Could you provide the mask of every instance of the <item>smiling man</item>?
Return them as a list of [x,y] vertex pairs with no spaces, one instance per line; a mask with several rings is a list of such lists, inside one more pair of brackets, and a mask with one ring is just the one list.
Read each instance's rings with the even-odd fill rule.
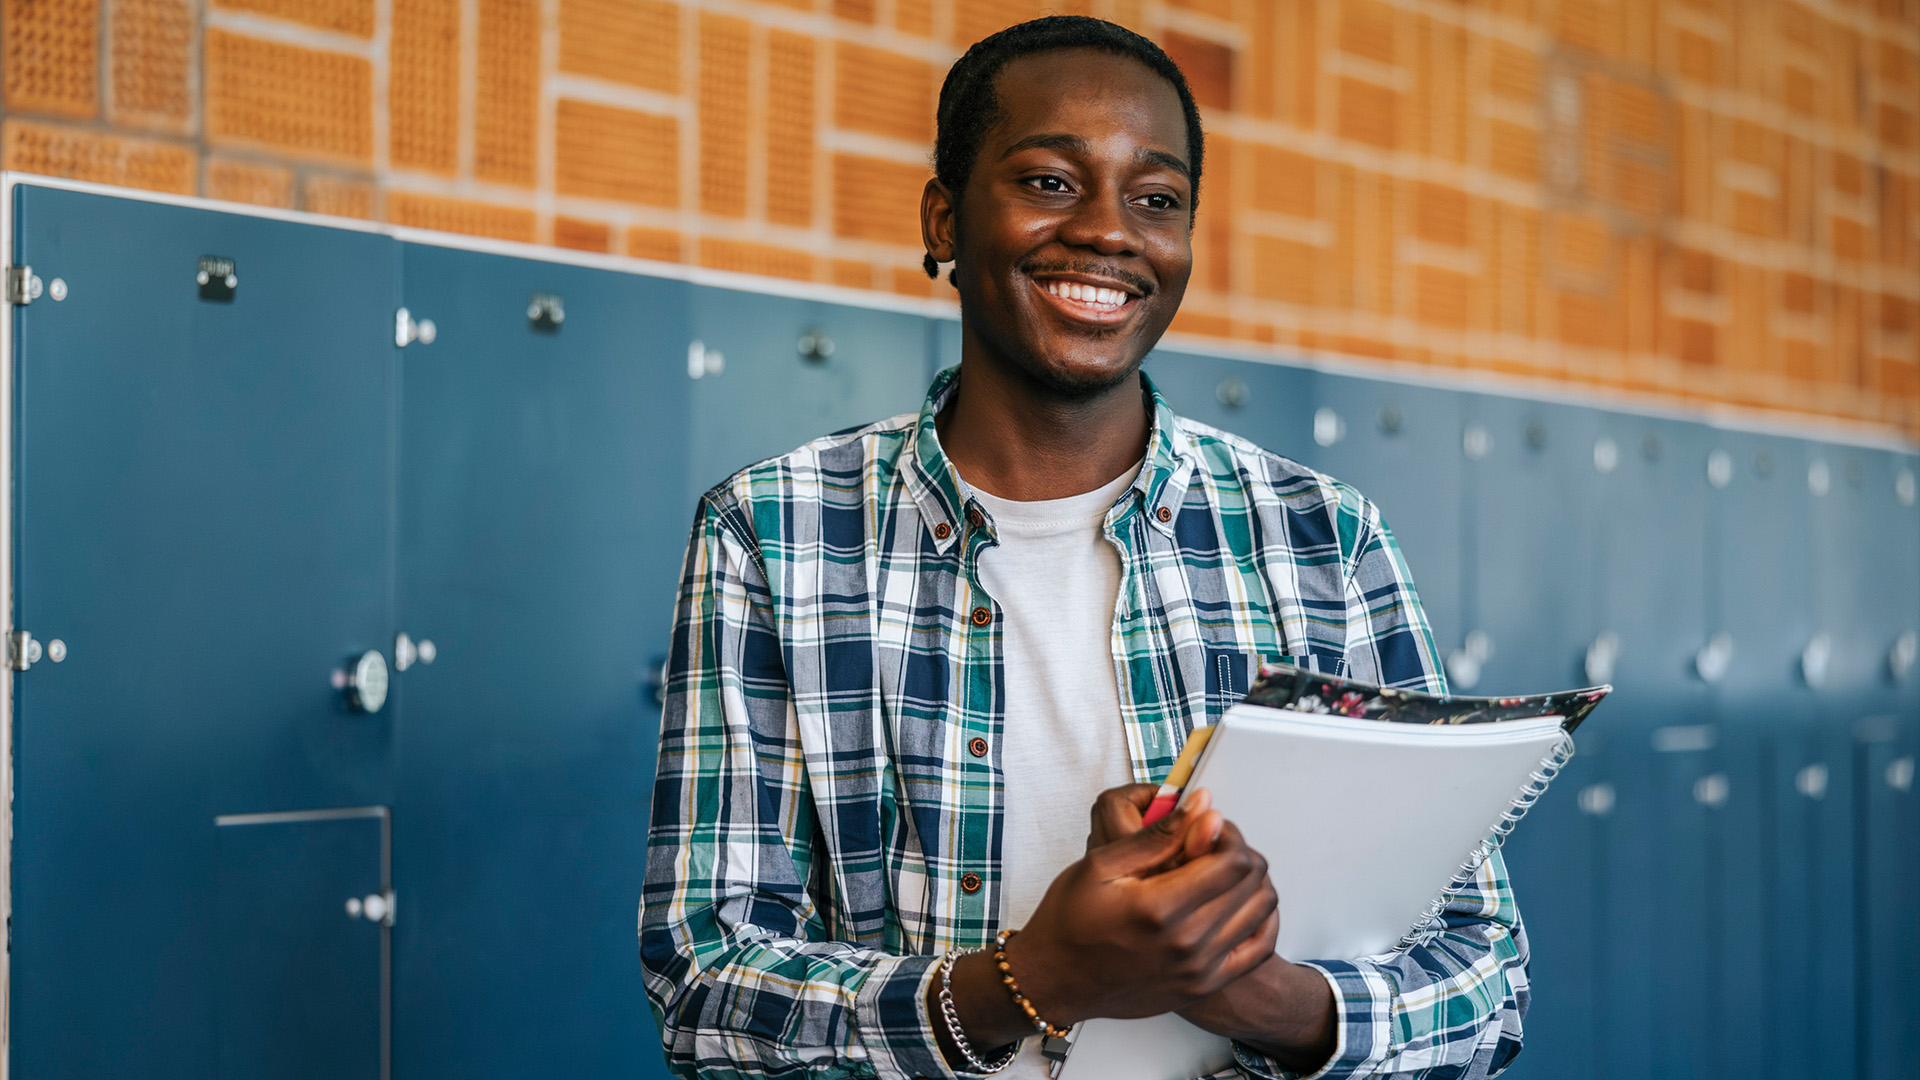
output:
[[1178,67],[1146,39],[1101,20],[1059,16],[1013,27],[976,44],[950,71],[940,97],[934,171],[921,205],[929,274],[950,262],[962,312],[962,362],[936,380],[921,411],[835,435],[744,470],[703,497],[689,546],[671,654],[640,928],[642,961],[670,1067],[686,1077],[1047,1075],[1036,1034],[1090,1018],[1180,1014],[1233,1040],[1239,1071],[1252,1076],[1492,1075],[1517,1054],[1526,995],[1524,935],[1497,854],[1412,950],[1380,958],[1282,958],[1273,953],[1281,906],[1260,857],[1202,797],[1144,830],[1140,812],[1192,729],[1215,720],[1264,657],[1397,686],[1443,689],[1430,636],[1399,552],[1375,508],[1350,488],[1235,437],[1174,415],[1139,369],[1184,297],[1204,154],[1198,111]]

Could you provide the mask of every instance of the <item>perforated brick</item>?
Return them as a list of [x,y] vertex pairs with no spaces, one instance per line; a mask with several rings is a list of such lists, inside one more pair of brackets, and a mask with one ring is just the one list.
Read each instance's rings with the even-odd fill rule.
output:
[[310,174],[303,179],[301,186],[301,208],[314,213],[371,220],[375,211],[375,189],[370,182],[324,174]]
[[1877,109],[1877,134],[1884,145],[1900,151],[1915,145],[1914,113],[1890,102],[1880,104]]
[[110,9],[110,118],[115,124],[181,132],[189,126],[192,110],[192,46],[197,27],[189,0],[117,0]]
[[562,0],[559,10],[560,70],[667,92],[680,92],[680,53],[681,11],[678,4],[657,0]]
[[1205,108],[1227,110],[1233,108],[1234,52],[1229,46],[1212,40],[1168,30],[1161,36],[1160,43],[1165,51],[1180,67],[1187,79],[1196,102]]
[[293,169],[284,166],[214,157],[207,162],[203,192],[209,198],[289,209],[293,205],[294,183]]
[[910,269],[898,267],[893,267],[888,269],[888,282],[892,291],[897,294],[921,298],[936,296],[939,283],[926,277],[923,269]]
[[1397,29],[1405,17],[1389,5],[1376,0],[1344,0],[1339,6],[1339,46],[1343,51],[1383,63],[1394,63],[1398,60]]
[[478,0],[477,71],[474,142],[474,174],[482,179],[524,186],[532,186],[537,175],[536,144],[538,118],[540,25],[538,0]]
[[11,170],[181,194],[194,194],[197,186],[197,160],[193,149],[172,143],[114,135],[10,118],[0,130],[0,168]]
[[563,98],[558,104],[556,122],[556,189],[560,194],[577,195],[662,206],[676,206],[679,200],[678,121],[674,118]]
[[1443,268],[1421,265],[1414,268],[1415,315],[1421,323],[1452,328],[1464,328],[1469,324],[1473,303],[1474,280],[1465,274]]
[[810,253],[759,243],[709,237],[700,240],[699,264],[716,269],[767,276],[810,281],[814,275],[815,257]]
[[1389,88],[1348,77],[1338,79],[1339,92],[1338,113],[1338,132],[1343,137],[1384,149],[1392,149],[1398,146],[1398,115],[1401,94]]
[[895,25],[901,32],[929,38],[933,32],[934,10],[933,0],[895,0]]
[[747,187],[749,23],[742,18],[702,13],[699,22],[700,69],[698,111],[700,206],[704,212],[724,216],[741,217],[746,211]]
[[1499,96],[1517,101],[1531,103],[1537,99],[1540,67],[1538,57],[1531,51],[1504,41],[1494,41],[1490,47],[1487,80],[1487,87]]
[[595,252],[605,252],[611,249],[612,229],[608,223],[557,215],[552,222],[552,242],[556,247]]
[[531,243],[538,238],[534,211],[524,208],[416,193],[390,191],[387,196],[387,220],[397,225]]
[[1252,240],[1253,266],[1252,290],[1256,296],[1298,305],[1311,305],[1319,302],[1319,283],[1322,277],[1326,253],[1322,248],[1288,239],[1256,235]]
[[1283,213],[1303,218],[1315,218],[1319,212],[1318,161],[1307,155],[1277,147],[1257,146],[1252,149],[1253,161],[1252,173],[1253,206],[1258,209]]
[[863,261],[848,259],[831,259],[830,278],[833,284],[853,288],[868,289],[874,287],[874,269],[872,265]]
[[873,24],[876,16],[876,0],[831,0],[831,8],[835,17],[855,23]]
[[1232,20],[1235,14],[1232,0],[1169,0],[1169,6],[1195,11],[1223,20]]
[[814,210],[815,115],[815,42],[809,37],[773,29],[768,38],[768,63],[766,212],[769,220],[781,224],[806,225],[812,223]]
[[374,0],[210,0],[213,7],[254,12],[323,29],[365,38],[373,36],[375,23]]
[[1488,165],[1497,172],[1516,179],[1531,181],[1538,179],[1538,136],[1532,128],[1497,120],[1491,122],[1488,129]]
[[936,74],[932,65],[911,57],[842,41],[836,48],[834,117],[837,127],[870,132],[911,141],[930,141],[932,134]]
[[372,69],[367,60],[329,51],[303,48],[214,30],[206,34],[206,130],[210,142],[264,145],[299,155],[365,161],[372,156]]
[[962,51],[973,43],[1005,27],[1036,18],[1043,12],[1040,0],[962,0],[953,4],[954,42]]
[[460,80],[460,0],[394,0],[389,75],[390,159],[394,167],[452,175],[457,168]]
[[640,226],[628,228],[626,235],[626,254],[634,257],[665,262],[679,262],[682,258],[682,236],[677,232],[672,230]]
[[1414,186],[1414,233],[1422,239],[1460,247],[1468,246],[1471,238],[1470,201],[1465,191],[1446,185],[1421,181]]
[[833,163],[834,233],[849,238],[881,241],[916,247],[920,244],[919,211],[921,193],[929,174],[927,167],[850,154],[836,154]]
[[0,77],[6,109],[89,118],[97,113],[99,102],[98,52],[99,42],[99,0],[0,0]]

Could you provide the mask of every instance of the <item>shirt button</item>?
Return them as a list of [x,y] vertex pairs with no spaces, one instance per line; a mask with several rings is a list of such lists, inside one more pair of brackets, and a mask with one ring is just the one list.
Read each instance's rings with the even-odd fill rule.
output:
[[965,892],[970,894],[978,891],[981,886],[981,878],[977,873],[969,872],[962,876],[960,880],[961,887]]
[[984,524],[984,518],[978,508],[969,508],[967,515],[970,526],[976,529],[981,528]]
[[992,612],[986,606],[978,606],[971,612],[971,620],[976,627],[986,627],[992,620]]
[[974,737],[969,741],[968,746],[969,751],[973,756],[977,758],[986,756],[989,748],[986,740],[981,737]]
[[1163,523],[1169,522],[1173,516],[1172,510],[1169,507],[1163,506],[1157,510],[1156,515],[1159,521]]
[[933,533],[937,540],[945,540],[951,534],[951,527],[945,522],[940,522],[934,526]]

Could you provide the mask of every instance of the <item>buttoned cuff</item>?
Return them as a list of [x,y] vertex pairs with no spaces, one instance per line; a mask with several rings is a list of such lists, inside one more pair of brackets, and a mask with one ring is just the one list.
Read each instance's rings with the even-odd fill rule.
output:
[[1272,1058],[1236,1041],[1233,1045],[1234,1054],[1243,1071],[1262,1080],[1341,1080],[1370,1076],[1393,1054],[1393,1023],[1398,1004],[1397,990],[1391,980],[1378,968],[1365,962],[1318,961],[1304,964],[1319,971],[1327,980],[1334,995],[1336,1044],[1330,1060],[1319,1070],[1307,1076],[1288,1071]]
[[856,992],[855,1023],[878,1080],[915,1080],[920,1077],[950,1080],[955,1077],[939,1047],[926,1004],[928,988],[937,976],[939,956],[885,956],[876,962]]

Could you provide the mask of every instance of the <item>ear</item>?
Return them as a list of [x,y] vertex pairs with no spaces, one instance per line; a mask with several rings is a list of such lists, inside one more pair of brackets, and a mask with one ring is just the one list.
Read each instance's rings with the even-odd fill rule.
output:
[[929,178],[923,192],[921,210],[923,245],[929,257],[939,263],[951,262],[955,259],[954,226],[955,208],[950,194],[937,178]]

